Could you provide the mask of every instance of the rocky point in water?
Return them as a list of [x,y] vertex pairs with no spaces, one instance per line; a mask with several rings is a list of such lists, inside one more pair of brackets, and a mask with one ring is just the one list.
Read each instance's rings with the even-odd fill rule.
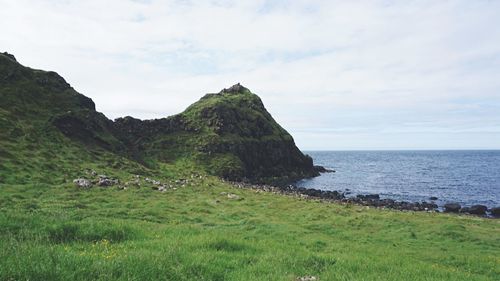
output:
[[119,132],[125,133],[121,136],[127,143],[136,145],[136,150],[146,150],[165,151],[177,155],[184,155],[188,154],[204,167],[211,173],[230,180],[242,181],[276,183],[285,182],[301,178],[317,176],[323,167],[314,166],[311,157],[305,155],[297,148],[291,135],[276,122],[265,108],[260,98],[242,85],[237,84],[217,93],[207,94],[180,114],[168,118],[142,121],[130,117],[115,119],[115,126]]

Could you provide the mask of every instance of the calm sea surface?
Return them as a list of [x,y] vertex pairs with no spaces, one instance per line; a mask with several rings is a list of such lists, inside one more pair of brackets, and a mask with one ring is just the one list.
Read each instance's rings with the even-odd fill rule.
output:
[[447,202],[459,202],[464,205],[482,204],[489,207],[500,206],[500,150],[495,151],[311,151],[305,152],[313,158],[315,165],[319,165],[336,170],[336,173],[325,173],[318,177],[299,181],[296,185],[303,187],[327,190],[350,191],[352,196],[359,194],[378,194],[383,198],[416,202],[417,201],[429,201],[429,197],[433,196],[438,197],[437,204],[441,206]]

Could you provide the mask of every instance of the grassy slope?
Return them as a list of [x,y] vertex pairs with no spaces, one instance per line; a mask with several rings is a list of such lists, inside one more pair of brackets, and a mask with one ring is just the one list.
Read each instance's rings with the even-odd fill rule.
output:
[[[0,52],[0,183],[23,184],[35,182],[52,183],[59,184],[75,177],[86,167],[98,169],[111,173],[116,173],[123,169],[130,172],[141,173],[148,173],[146,168],[117,154],[106,150],[93,143],[85,144],[67,139],[52,123],[54,118],[67,115],[81,116],[85,120],[96,119],[101,122],[107,118],[93,110],[94,104],[90,99],[78,93],[56,73],[33,69],[23,66]],[[92,138],[113,144],[118,141],[108,132],[94,129]]]
[[[375,210],[357,206],[332,204],[234,188],[213,178],[197,179],[192,184],[162,193],[148,188],[122,190],[94,188],[90,190],[79,190],[68,184],[55,186],[43,185],[1,186],[0,207],[0,280],[259,280],[294,280],[297,276],[310,275],[318,276],[322,280],[494,280],[500,276],[500,221],[467,216]],[[224,191],[239,194],[244,200],[235,202],[220,194]]]

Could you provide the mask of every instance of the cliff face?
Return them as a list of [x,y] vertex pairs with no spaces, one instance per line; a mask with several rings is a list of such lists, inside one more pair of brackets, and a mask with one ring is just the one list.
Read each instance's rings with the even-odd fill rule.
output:
[[311,158],[303,154],[296,146],[291,135],[276,122],[265,108],[260,98],[241,85],[237,84],[218,93],[212,94],[207,94],[180,114],[164,119],[142,121],[128,117],[115,120],[115,124],[121,132],[127,132],[128,143],[134,143],[140,146],[140,150],[146,151],[169,151],[172,158],[189,155],[211,173],[232,180],[245,180],[253,182],[282,182],[301,178],[314,176],[318,174],[313,165]]
[[[238,84],[214,94],[208,94],[179,114],[166,118],[151,120],[141,120],[130,117],[120,118],[114,121],[107,119],[103,114],[96,111],[92,100],[78,93],[57,73],[31,69],[18,63],[12,55],[0,52],[0,135],[5,148],[17,146],[16,150],[25,151],[17,143],[21,138],[29,148],[38,140],[39,151],[47,148],[47,155],[57,155],[57,151],[46,147],[59,146],[83,147],[86,153],[104,151],[108,154],[126,158],[151,168],[161,163],[170,163],[186,158],[208,173],[232,180],[243,180],[262,183],[275,183],[318,175],[311,158],[301,153],[295,145],[292,137],[276,122],[265,108],[260,98],[244,87]],[[11,167],[26,160],[20,156],[12,161]],[[7,155],[11,158],[15,155],[3,149],[0,156]],[[42,147],[44,143],[51,144]]]

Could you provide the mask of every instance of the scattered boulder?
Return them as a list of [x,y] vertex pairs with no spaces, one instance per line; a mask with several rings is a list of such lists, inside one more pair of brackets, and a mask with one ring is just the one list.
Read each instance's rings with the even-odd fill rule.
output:
[[83,178],[79,178],[74,180],[73,179],[73,184],[74,182],[76,186],[82,188],[90,188],[92,185],[91,181],[87,179]]
[[380,198],[379,194],[369,194],[367,195],[357,195],[356,197],[362,200],[379,200]]
[[244,199],[239,196],[235,194],[229,193],[228,195],[227,193],[227,198],[233,200],[237,200],[239,201]]
[[500,207],[492,207],[490,211],[492,216],[496,217],[500,217]]
[[461,207],[462,206],[458,203],[454,202],[452,203],[446,203],[444,206],[444,211],[447,212],[454,213],[458,213],[460,211]]
[[462,213],[470,213],[470,208],[468,207],[462,207],[459,212]]
[[99,180],[98,178],[97,185],[100,186],[105,187],[112,186],[119,183],[117,179],[113,179],[109,178],[105,175],[99,175]]
[[299,277],[295,280],[298,281],[315,281],[319,280],[319,278],[314,276],[302,276],[304,277]]
[[434,200],[438,200],[438,197],[432,196],[428,198],[430,199],[428,200],[436,201]]
[[147,177],[146,176],[145,181],[154,185],[161,185],[161,182],[157,180],[151,179]]
[[474,205],[470,207],[469,208],[468,212],[471,214],[480,215],[485,215],[487,210],[487,207],[483,205]]

